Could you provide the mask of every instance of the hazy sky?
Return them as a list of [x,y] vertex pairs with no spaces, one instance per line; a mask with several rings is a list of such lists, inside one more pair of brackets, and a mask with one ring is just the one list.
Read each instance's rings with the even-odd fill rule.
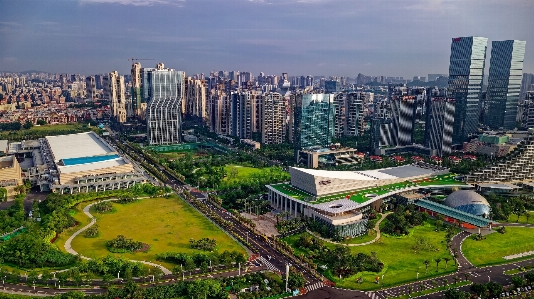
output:
[[164,62],[166,66],[192,74],[217,70],[251,71],[256,76],[261,70],[267,74],[312,75],[334,75],[355,77],[358,73],[410,77],[416,75],[425,76],[429,73],[448,73],[451,38],[462,36],[481,36],[489,38],[486,73],[489,67],[491,40],[519,39],[527,41],[524,71],[534,73],[534,0],[244,0],[11,0],[0,0],[0,71],[22,71],[31,69],[54,72],[93,74],[117,70],[123,74],[129,73],[130,67],[129,57],[155,59],[141,62],[143,66],[153,67],[158,62]]

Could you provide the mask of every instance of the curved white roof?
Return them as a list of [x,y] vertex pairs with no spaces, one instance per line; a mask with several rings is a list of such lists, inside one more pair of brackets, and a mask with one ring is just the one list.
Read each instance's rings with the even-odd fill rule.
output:
[[386,168],[373,170],[359,171],[335,171],[310,169],[291,167],[297,170],[317,177],[320,177],[336,179],[359,180],[378,180],[389,179],[406,178],[423,175],[429,175],[434,174],[435,170],[424,168],[414,165],[405,165],[403,166]]

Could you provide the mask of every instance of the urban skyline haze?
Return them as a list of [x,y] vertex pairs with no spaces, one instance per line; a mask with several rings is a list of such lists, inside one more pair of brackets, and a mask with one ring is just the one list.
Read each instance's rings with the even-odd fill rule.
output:
[[534,8],[534,1],[524,0],[412,0],[392,1],[306,0],[252,0],[213,1],[207,0],[78,0],[27,1],[0,0],[1,15],[0,22],[0,71],[18,72],[32,69],[47,72],[93,74],[117,70],[122,74],[129,74],[131,66],[130,57],[155,59],[150,61],[141,61],[143,67],[153,67],[159,62],[164,62],[166,66],[192,74],[216,70],[262,72],[279,75],[282,71],[293,75],[333,75],[354,77],[358,74],[398,76],[425,76],[429,73],[448,73],[451,38],[463,36],[480,36],[489,38],[486,66],[490,61],[491,41],[515,39],[527,41],[525,56],[524,72],[534,72],[534,51],[530,49],[530,42],[534,40],[530,15]]

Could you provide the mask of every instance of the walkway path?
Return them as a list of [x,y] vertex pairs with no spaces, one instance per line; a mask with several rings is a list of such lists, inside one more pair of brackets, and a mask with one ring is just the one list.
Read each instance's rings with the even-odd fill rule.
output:
[[[102,202],[111,201],[116,201],[120,199],[115,198],[113,199],[108,199],[93,203],[86,206],[83,211],[91,220],[91,222],[74,233],[69,237],[64,246],[66,251],[74,255],[78,255],[79,253],[74,250],[71,245],[73,239],[81,233],[96,223],[96,218],[89,212],[91,207],[95,204]],[[151,262],[130,260],[134,262],[139,262],[151,266],[160,268],[163,272],[163,273],[167,275],[173,272],[164,267],[158,264],[152,263]],[[89,260],[91,259],[80,254],[80,256],[83,259]]]
[[307,229],[307,232],[320,239],[326,242],[338,245],[347,246],[362,246],[371,244],[375,242],[379,239],[381,235],[379,227],[380,223],[385,219],[387,215],[388,215],[394,212],[388,212],[384,214],[382,214],[382,218],[376,223],[374,229],[377,233],[376,237],[372,240],[364,243],[354,244],[345,244],[333,241],[329,239],[327,239],[317,235],[313,232]]
[[456,235],[452,238],[452,244],[451,248],[457,252],[456,261],[457,259],[458,266],[458,270],[462,269],[466,269],[475,268],[473,264],[467,260],[462,251],[462,245],[465,239],[466,239],[472,234],[463,230],[462,232]]

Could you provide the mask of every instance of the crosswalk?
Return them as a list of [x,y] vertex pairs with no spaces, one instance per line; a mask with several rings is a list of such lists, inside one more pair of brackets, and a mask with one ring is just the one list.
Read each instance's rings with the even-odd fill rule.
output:
[[280,270],[276,268],[273,264],[268,261],[268,260],[261,256],[259,256],[258,259],[259,260],[270,270],[274,272],[279,272]]
[[366,291],[365,294],[372,299],[381,299],[381,298],[376,292],[370,291]]
[[309,292],[323,287],[325,285],[321,282],[317,282],[317,283],[312,284],[305,287],[306,291]]

